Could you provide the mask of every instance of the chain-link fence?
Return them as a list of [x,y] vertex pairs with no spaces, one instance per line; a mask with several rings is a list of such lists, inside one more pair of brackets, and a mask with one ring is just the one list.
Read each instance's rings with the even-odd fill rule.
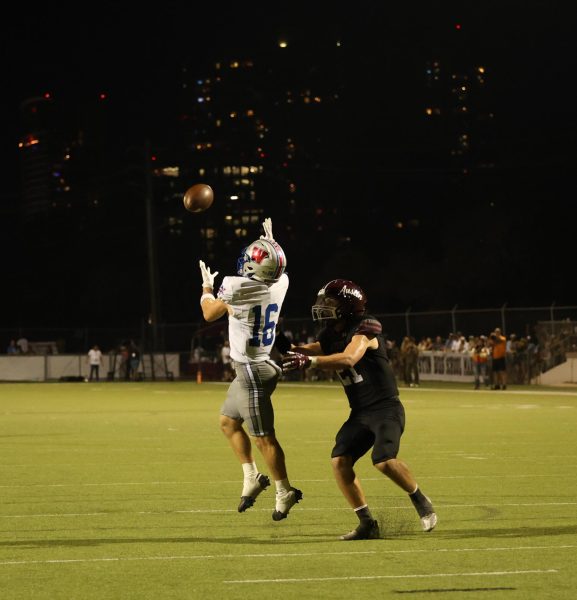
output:
[[[450,333],[460,333],[465,336],[487,335],[498,326],[504,335],[531,336],[541,339],[552,336],[570,337],[577,335],[577,306],[552,306],[515,308],[504,305],[498,308],[478,309],[461,309],[456,306],[445,311],[414,312],[409,309],[400,313],[381,313],[374,315],[381,320],[387,338],[399,342],[407,335],[419,340],[424,337],[440,336],[445,340]],[[159,324],[154,335],[148,323],[124,328],[64,327],[46,327],[24,326],[0,328],[0,353],[5,352],[11,340],[17,340],[23,336],[27,339],[32,353],[82,353],[97,343],[104,352],[109,352],[131,340],[136,341],[143,351],[152,350],[171,352],[203,351],[208,353],[216,352],[227,336],[227,322],[223,319],[215,323],[196,322]],[[278,327],[298,341],[302,341],[315,334],[315,326],[309,315],[295,318],[283,317]]]

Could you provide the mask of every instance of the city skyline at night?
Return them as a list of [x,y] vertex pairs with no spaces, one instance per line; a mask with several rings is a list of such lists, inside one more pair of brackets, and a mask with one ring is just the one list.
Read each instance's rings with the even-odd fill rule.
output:
[[[63,313],[72,324],[115,324],[144,318],[149,310],[150,263],[144,197],[152,195],[161,316],[165,322],[197,321],[197,260],[202,256],[222,273],[232,272],[241,247],[259,235],[263,217],[272,216],[277,236],[286,251],[293,284],[284,310],[288,316],[305,316],[318,286],[334,276],[358,280],[380,312],[447,309],[457,304],[473,308],[574,303],[569,270],[574,236],[566,200],[574,157],[575,120],[571,95],[560,83],[571,75],[576,55],[570,51],[570,15],[540,2],[514,3],[497,14],[496,5],[412,12],[369,3],[354,17],[319,10],[264,11],[257,16],[205,10],[199,24],[186,9],[171,6],[159,18],[139,14],[137,43],[128,11],[108,20],[98,15],[85,32],[61,25],[53,14],[43,29],[41,14],[19,19],[8,33],[5,51],[12,85],[2,101],[4,185],[2,192],[3,235],[10,247],[20,247],[7,266],[6,328],[60,321]],[[214,186],[216,203],[203,215],[187,215],[180,200],[185,189],[199,180]]]

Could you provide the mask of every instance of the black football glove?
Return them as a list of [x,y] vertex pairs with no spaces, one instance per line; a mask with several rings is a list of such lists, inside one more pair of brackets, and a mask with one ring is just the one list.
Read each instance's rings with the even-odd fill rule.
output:
[[307,356],[303,354],[295,352],[290,352],[285,356],[283,357],[282,364],[283,371],[303,370],[311,366],[311,359]]

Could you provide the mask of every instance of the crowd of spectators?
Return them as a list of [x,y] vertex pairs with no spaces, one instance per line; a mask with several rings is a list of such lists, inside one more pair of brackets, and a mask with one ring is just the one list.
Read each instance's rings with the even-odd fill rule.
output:
[[[512,333],[505,337],[498,327],[488,334],[466,335],[459,331],[451,333],[445,337],[438,335],[434,338],[423,336],[418,341],[412,336],[405,336],[399,345],[395,339],[387,339],[387,350],[398,380],[409,387],[419,387],[419,357],[425,352],[445,353],[453,355],[465,355],[471,359],[472,371],[475,377],[475,388],[506,389],[507,384],[528,384],[536,376],[565,361],[567,352],[577,351],[577,333],[569,325],[556,333],[545,330],[539,331],[539,335],[519,335]],[[295,344],[308,342],[313,338],[305,327],[295,332],[283,327],[283,333]],[[317,373],[313,370],[307,370],[304,375],[309,379],[318,380],[321,376],[327,379],[327,373]],[[502,375],[496,376],[494,358],[502,354]]]
[[[400,346],[393,340],[387,339],[388,352],[393,364],[397,377],[408,386],[419,385],[418,374],[414,375],[414,363],[423,352],[439,352],[457,355],[464,354],[472,359],[476,387],[483,385],[487,387],[506,386],[508,382],[514,384],[527,384],[537,375],[565,361],[567,352],[577,351],[577,334],[572,334],[569,327],[556,334],[552,334],[545,331],[540,332],[539,338],[530,335],[520,336],[514,333],[504,336],[498,327],[488,335],[464,335],[460,332],[450,333],[445,339],[441,336],[420,338],[418,344],[412,336],[406,336]],[[498,338],[502,338],[505,362],[504,381],[495,382],[493,361]]]
[[[459,331],[443,336],[415,338],[409,335],[404,336],[400,342],[390,338],[386,338],[387,350],[398,380],[409,387],[419,387],[419,358],[430,352],[450,354],[454,356],[463,355],[471,359],[471,369],[475,377],[475,387],[503,387],[509,384],[529,384],[533,378],[565,361],[567,352],[577,352],[577,327],[574,322],[555,322],[555,327],[545,323],[535,328],[535,335],[502,334],[498,328],[489,334],[465,335]],[[196,340],[188,358],[188,363],[192,368],[202,363],[207,375],[213,374],[206,369],[211,365],[216,369],[214,375],[224,381],[230,381],[233,376],[230,358],[230,349],[223,331],[214,327],[210,334]],[[140,350],[132,339],[109,351],[110,370],[120,379],[135,380],[140,378]],[[281,320],[278,327],[288,339],[296,345],[313,342],[314,337],[305,324],[299,327],[289,326]],[[20,356],[38,353],[34,344],[23,335],[9,340],[5,350],[6,355]],[[494,365],[495,335],[503,338],[504,362],[504,372],[496,382]],[[333,380],[334,374],[330,372],[316,372],[313,368],[302,373],[298,371],[285,375],[287,379],[303,377],[307,380]],[[271,356],[275,360],[281,360],[278,352],[274,349]],[[42,345],[42,354],[46,351]]]

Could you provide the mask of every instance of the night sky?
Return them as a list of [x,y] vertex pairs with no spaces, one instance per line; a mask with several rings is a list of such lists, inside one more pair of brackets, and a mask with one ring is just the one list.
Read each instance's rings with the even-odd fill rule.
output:
[[[337,34],[351,50],[344,81],[351,114],[336,152],[352,170],[335,172],[346,190],[371,186],[371,170],[383,169],[377,157],[369,167],[355,172],[355,155],[361,147],[369,157],[401,147],[406,155],[411,155],[410,141],[401,135],[402,125],[389,139],[378,117],[383,106],[395,110],[418,105],[411,73],[424,68],[424,60],[435,54],[450,56],[456,23],[461,26],[471,53],[470,59],[488,66],[497,125],[497,170],[491,189],[506,188],[495,205],[470,206],[465,188],[462,201],[432,204],[423,193],[409,201],[391,198],[391,219],[417,218],[431,226],[413,242],[391,239],[383,248],[365,215],[355,220],[354,250],[338,259],[347,274],[323,268],[322,275],[355,278],[355,262],[371,267],[357,269],[365,288],[384,297],[380,312],[399,310],[411,304],[422,310],[459,306],[494,307],[506,303],[519,306],[577,303],[575,293],[575,166],[577,162],[577,53],[575,9],[568,2],[531,0],[522,2],[449,2],[423,3],[357,2],[352,4],[288,3],[282,9],[269,2],[233,6],[167,3],[145,10],[104,2],[63,14],[58,7],[36,11],[17,8],[13,20],[2,19],[1,34],[3,73],[0,147],[3,168],[1,199],[3,207],[17,205],[20,188],[17,144],[19,131],[18,106],[23,99],[50,91],[73,102],[103,91],[121,105],[127,131],[145,133],[161,143],[174,103],[175,79],[181,63],[201,68],[215,59],[264,51],[283,35],[311,46]],[[10,291],[23,287],[34,289],[38,276],[33,267],[19,263],[17,245],[26,243],[26,233],[13,211],[3,209],[3,231],[12,247],[3,261],[3,328],[26,326],[26,314],[15,313]],[[286,310],[294,316],[308,314],[306,295],[296,295],[292,307],[289,293]],[[354,201],[348,192],[339,198],[345,219],[354,213]],[[79,325],[82,321],[71,292],[70,306],[59,306]],[[394,165],[400,186],[411,183],[411,164],[400,178],[401,164]],[[57,309],[52,307],[45,317],[54,325]],[[37,309],[32,304],[25,309],[36,312],[30,321],[39,322]],[[199,320],[194,308],[188,320]],[[193,273],[195,256],[188,258]],[[318,283],[307,274],[306,282]],[[39,298],[50,290],[40,289]]]

